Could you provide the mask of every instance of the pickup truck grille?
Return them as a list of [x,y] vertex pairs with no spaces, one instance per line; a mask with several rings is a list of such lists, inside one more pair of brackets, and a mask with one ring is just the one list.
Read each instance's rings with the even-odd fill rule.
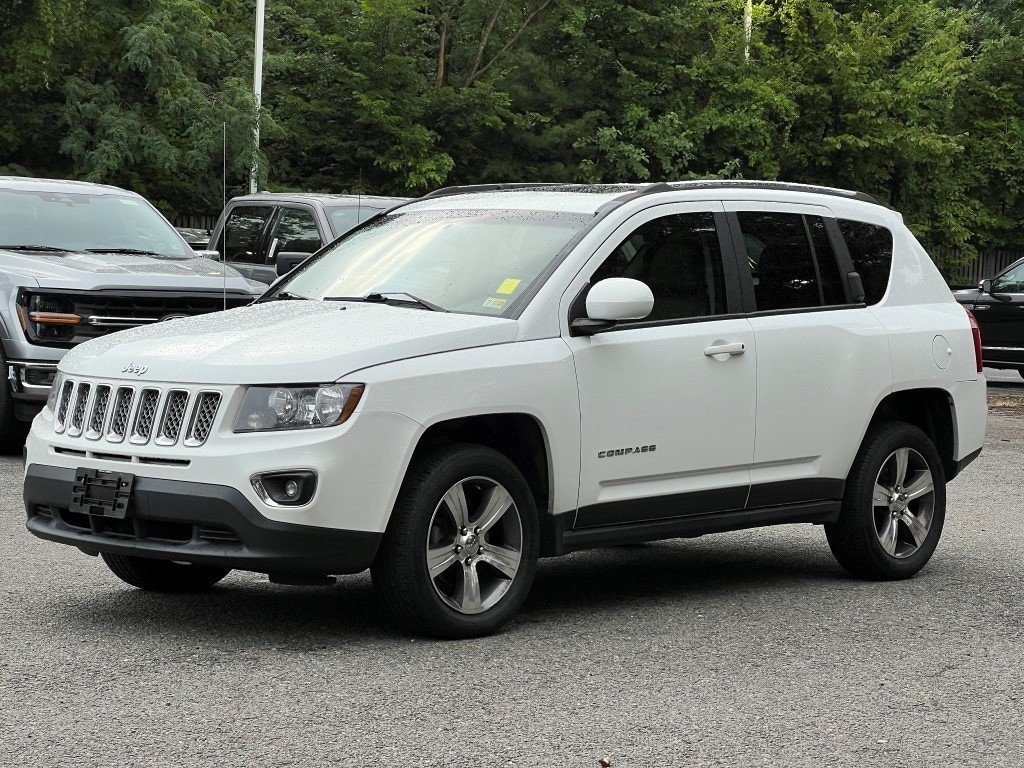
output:
[[221,392],[204,389],[166,388],[155,386],[136,387],[131,385],[100,384],[73,378],[64,378],[61,385],[54,417],[54,432],[69,437],[111,443],[128,443],[134,446],[151,444],[169,446],[181,443],[189,447],[203,446],[211,433],[223,398]]
[[[38,292],[54,310],[79,316],[78,324],[63,327],[62,335],[52,335],[52,329],[39,331],[40,337],[35,341],[45,346],[71,347],[87,340],[128,328],[151,324],[179,317],[188,317],[243,306],[252,302],[255,296],[243,293],[227,294],[226,298],[219,292],[193,293],[154,291],[99,291],[87,292],[46,290]],[[26,292],[22,302],[28,307],[35,292]]]

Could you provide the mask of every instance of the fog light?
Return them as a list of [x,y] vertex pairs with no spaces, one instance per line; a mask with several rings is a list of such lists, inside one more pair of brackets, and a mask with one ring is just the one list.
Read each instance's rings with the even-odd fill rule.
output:
[[265,473],[251,476],[252,487],[264,502],[272,506],[301,506],[309,503],[315,494],[317,483],[317,474],[310,470],[296,470]]

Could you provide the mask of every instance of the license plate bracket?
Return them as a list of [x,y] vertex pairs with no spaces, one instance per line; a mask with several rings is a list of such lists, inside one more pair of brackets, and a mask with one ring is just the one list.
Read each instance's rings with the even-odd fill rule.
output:
[[69,512],[122,519],[126,516],[135,478],[133,474],[112,472],[86,468],[77,468],[69,508]]

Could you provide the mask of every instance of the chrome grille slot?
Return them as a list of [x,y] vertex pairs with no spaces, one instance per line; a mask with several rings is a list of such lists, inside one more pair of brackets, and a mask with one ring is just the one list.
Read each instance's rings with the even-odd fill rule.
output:
[[82,382],[78,384],[75,392],[74,403],[71,409],[67,431],[68,436],[72,437],[76,437],[82,434],[87,406],[92,387],[89,383]]
[[91,413],[85,435],[87,439],[96,440],[102,436],[109,403],[111,387],[108,385],[97,385]]
[[64,431],[66,419],[70,405],[74,384],[73,380],[66,380],[62,386],[55,422],[55,431],[59,433]]
[[126,435],[133,402],[134,391],[133,387],[119,387],[116,392],[106,441],[117,443],[122,442]]
[[204,392],[198,394],[191,421],[186,434],[185,445],[191,447],[202,445],[209,438],[221,399],[220,392]]
[[149,442],[155,422],[160,398],[159,390],[146,388],[141,391],[129,441],[133,444],[144,444]]
[[[54,429],[57,434],[63,433],[69,438],[84,437],[92,441],[104,441],[109,444],[128,443],[138,446],[150,444],[168,447],[182,444],[191,448],[203,445],[212,433],[223,397],[221,392],[180,385],[171,389],[158,384],[141,387],[113,382],[79,380],[61,378],[55,404]],[[109,459],[187,466],[191,460],[166,457],[147,458],[135,455]],[[93,454],[91,446],[85,452],[105,460],[109,455],[100,453]]]
[[185,418],[189,396],[189,392],[182,390],[170,390],[165,401],[159,428],[155,442],[160,445],[172,445],[176,443],[180,434]]

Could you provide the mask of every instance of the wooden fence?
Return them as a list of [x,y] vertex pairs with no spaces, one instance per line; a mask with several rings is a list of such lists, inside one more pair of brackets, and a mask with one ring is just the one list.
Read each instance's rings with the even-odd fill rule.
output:
[[196,228],[207,230],[212,230],[218,217],[217,214],[196,214],[192,215],[180,215],[171,218],[171,223],[176,227]]
[[[954,288],[965,287],[976,287],[981,280],[992,277],[1015,261],[1024,257],[1024,249],[993,249],[980,251],[977,256],[970,261],[960,265],[941,270],[949,285]],[[948,254],[940,253],[932,253],[933,258],[938,262],[943,261],[943,256],[955,256],[955,251]]]

